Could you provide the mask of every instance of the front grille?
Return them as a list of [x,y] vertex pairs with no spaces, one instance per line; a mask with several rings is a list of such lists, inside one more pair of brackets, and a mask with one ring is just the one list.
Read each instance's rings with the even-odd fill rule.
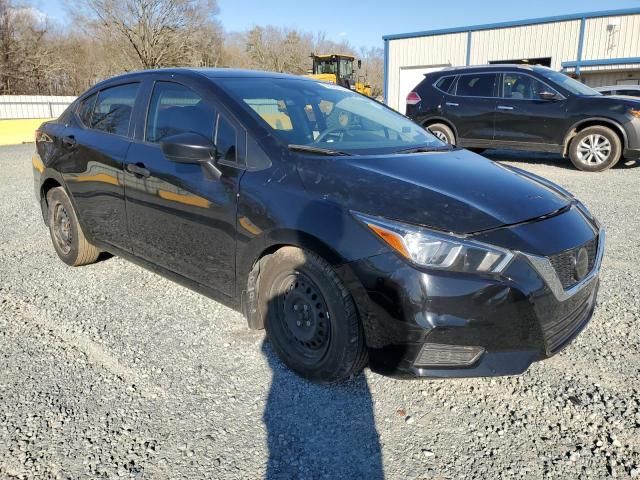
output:
[[581,330],[589,319],[590,315],[595,299],[594,289],[589,289],[580,293],[576,299],[579,303],[569,314],[561,315],[557,318],[552,319],[548,318],[541,322],[543,332],[547,345],[547,350],[549,354],[555,353],[560,349]]
[[562,285],[565,290],[571,288],[579,282],[575,275],[575,260],[577,252],[582,248],[586,248],[588,257],[588,272],[591,272],[595,264],[597,252],[598,236],[586,243],[576,248],[571,249],[550,257],[549,259]]

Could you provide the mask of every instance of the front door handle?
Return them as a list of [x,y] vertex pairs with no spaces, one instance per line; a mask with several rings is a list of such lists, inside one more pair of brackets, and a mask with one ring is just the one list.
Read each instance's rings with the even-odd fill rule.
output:
[[458,107],[459,105],[458,103],[450,102],[446,102],[446,105],[449,106]]
[[504,106],[501,105],[497,106],[497,109],[502,110],[507,110],[509,111],[514,110],[514,107],[510,106]]
[[140,177],[148,177],[152,174],[151,173],[148,169],[145,168],[144,164],[140,163],[134,164],[129,163],[131,164],[127,164],[125,168],[128,172]]
[[62,139],[63,146],[64,145],[68,147],[72,147],[76,145],[76,141],[74,136],[72,135],[68,135],[70,136],[64,136]]

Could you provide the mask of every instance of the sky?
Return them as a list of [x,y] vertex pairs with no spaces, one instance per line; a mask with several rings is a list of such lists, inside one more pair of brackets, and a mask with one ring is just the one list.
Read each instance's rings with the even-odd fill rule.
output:
[[[356,47],[383,47],[382,35],[525,19],[558,15],[636,7],[640,8],[640,0],[565,0],[557,1],[467,0],[436,2],[432,0],[395,0],[387,2],[350,1],[340,0],[321,0],[314,2],[307,0],[218,0],[220,12],[218,17],[226,31],[242,31],[257,25],[271,24],[282,27],[289,27],[311,32],[326,32],[327,39],[337,41],[346,40]],[[31,0],[35,6],[60,23],[66,23],[67,15],[64,0]]]

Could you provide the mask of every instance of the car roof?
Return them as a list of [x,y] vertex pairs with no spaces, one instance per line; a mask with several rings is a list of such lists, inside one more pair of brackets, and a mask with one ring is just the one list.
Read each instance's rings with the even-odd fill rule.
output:
[[518,64],[486,64],[482,65],[462,66],[447,67],[432,73],[437,73],[439,74],[443,72],[452,73],[473,72],[486,70],[507,71],[516,69],[526,71],[547,71],[552,69],[548,67],[538,65]]
[[151,69],[129,72],[106,79],[98,83],[94,86],[99,88],[103,85],[115,82],[138,79],[145,76],[158,73],[174,74],[178,74],[190,76],[203,76],[211,79],[218,78],[274,78],[306,80],[311,81],[317,81],[302,76],[266,71],[242,69],[222,68],[191,68],[186,67],[182,68],[173,68]]
[[640,90],[640,85],[614,85],[610,86],[605,86],[597,87],[594,89],[598,91],[605,90]]

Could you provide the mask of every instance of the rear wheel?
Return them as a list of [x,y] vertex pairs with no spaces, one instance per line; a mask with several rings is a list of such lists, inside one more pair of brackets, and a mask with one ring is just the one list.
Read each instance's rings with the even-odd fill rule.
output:
[[47,194],[48,216],[48,223],[53,244],[57,254],[67,265],[78,266],[93,263],[98,259],[100,251],[86,239],[78,221],[76,213],[68,196],[63,188],[59,187],[50,190]]
[[437,123],[429,125],[425,128],[440,140],[446,143],[451,144],[455,144],[455,136],[453,132],[447,125],[441,123]]
[[351,296],[329,264],[316,254],[294,247],[284,247],[269,256],[259,274],[258,287],[259,307],[264,319],[268,338],[277,354],[287,366],[301,376],[313,381],[324,383],[339,381],[360,372],[367,363],[367,355],[362,328]]
[[594,126],[586,128],[578,133],[573,139],[570,146],[569,153],[570,158],[575,167],[583,171],[596,172],[602,171],[612,167],[620,160],[622,151],[622,145],[619,137],[609,128],[602,126]]

